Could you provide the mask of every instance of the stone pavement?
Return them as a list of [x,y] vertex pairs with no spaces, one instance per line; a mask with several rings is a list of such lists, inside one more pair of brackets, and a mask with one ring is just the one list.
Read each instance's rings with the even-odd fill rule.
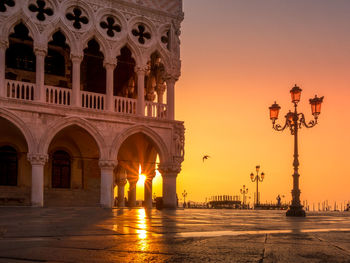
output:
[[252,211],[191,209],[171,211],[164,211],[136,209],[64,208],[0,207],[0,262],[167,262],[301,262],[350,262],[350,212],[332,212],[324,213],[310,212],[306,218],[285,218],[285,211]]

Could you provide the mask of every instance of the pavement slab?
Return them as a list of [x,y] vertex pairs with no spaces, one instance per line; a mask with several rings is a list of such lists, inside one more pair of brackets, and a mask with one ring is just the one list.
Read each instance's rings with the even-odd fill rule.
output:
[[276,262],[323,262],[327,263],[350,262],[350,212],[309,212],[305,218],[287,218],[284,211],[223,210],[205,209],[166,210],[122,209],[106,209],[95,207],[56,207],[43,208],[21,207],[0,207],[0,262],[150,262],[255,262],[259,263]]

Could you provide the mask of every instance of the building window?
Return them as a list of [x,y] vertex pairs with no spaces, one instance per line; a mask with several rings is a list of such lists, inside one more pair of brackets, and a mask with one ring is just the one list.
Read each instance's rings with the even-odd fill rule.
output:
[[71,164],[70,157],[68,153],[64,151],[57,151],[53,154],[52,161],[52,188],[70,188],[70,182]]
[[104,57],[103,53],[100,50],[100,46],[96,40],[93,39],[88,42],[88,47],[84,51],[84,56],[83,60],[81,64],[81,82],[84,91],[105,94],[106,92],[106,71],[103,65]]
[[49,48],[48,53],[45,59],[45,73],[54,75],[59,76],[65,76],[65,60],[61,53],[57,51],[50,49]]
[[9,146],[2,146],[4,147],[0,147],[0,185],[12,186],[16,186],[17,184],[17,178],[18,164],[17,151],[13,148]]
[[14,33],[11,34],[9,38],[10,45],[6,52],[6,67],[16,69],[35,72],[35,61],[36,57],[33,51],[33,41],[29,34],[29,30],[21,23],[16,25],[14,29]]

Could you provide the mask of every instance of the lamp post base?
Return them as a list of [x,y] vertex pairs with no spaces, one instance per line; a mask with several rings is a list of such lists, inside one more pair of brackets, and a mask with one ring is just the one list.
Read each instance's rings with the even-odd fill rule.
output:
[[286,216],[297,217],[305,217],[306,215],[305,211],[302,206],[290,206],[286,213]]

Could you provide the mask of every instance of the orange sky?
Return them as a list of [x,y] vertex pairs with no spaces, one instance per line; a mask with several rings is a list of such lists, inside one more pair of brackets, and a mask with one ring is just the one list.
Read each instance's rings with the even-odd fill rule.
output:
[[[260,185],[262,201],[269,200],[275,201],[277,194],[285,194],[287,199],[291,200],[293,139],[289,131],[277,132],[272,129],[267,108],[276,100],[282,107],[280,117],[292,108],[289,91],[296,82],[303,90],[299,109],[306,114],[308,120],[311,116],[308,100],[316,94],[325,97],[318,125],[313,129],[301,129],[299,142],[301,199],[310,203],[322,200],[339,201],[349,200],[350,173],[348,168],[350,143],[349,135],[350,127],[350,15],[350,0],[326,1],[322,0],[268,1],[257,0],[245,1],[222,0],[218,1],[206,0],[184,0],[185,19],[182,25],[181,45],[182,59],[182,76],[177,83],[176,94],[176,119],[185,121],[186,135],[185,160],[178,178],[178,196],[186,189],[189,200],[204,201],[207,196],[225,194],[236,195],[244,183],[252,194],[256,185],[250,182],[249,174],[255,171],[255,165],[259,164],[266,175],[264,182]],[[201,157],[206,153],[212,157],[203,163]],[[155,191],[160,191],[159,186],[155,186]]]

